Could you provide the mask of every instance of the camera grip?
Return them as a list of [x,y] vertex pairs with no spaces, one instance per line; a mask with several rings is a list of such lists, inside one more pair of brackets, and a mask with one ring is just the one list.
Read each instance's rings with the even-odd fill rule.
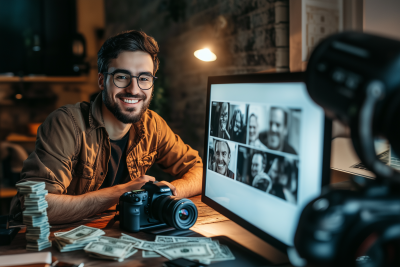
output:
[[124,213],[128,215],[124,217],[124,223],[123,223],[127,231],[132,232],[139,232],[140,228],[140,205],[129,203],[129,204],[124,207],[125,208]]

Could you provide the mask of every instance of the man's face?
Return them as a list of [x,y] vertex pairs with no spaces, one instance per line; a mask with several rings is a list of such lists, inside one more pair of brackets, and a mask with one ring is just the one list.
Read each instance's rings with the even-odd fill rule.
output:
[[220,129],[225,131],[227,123],[228,119],[228,105],[227,103],[223,103],[221,108],[221,112],[219,122],[220,120]]
[[240,133],[241,127],[241,114],[238,112],[236,115],[235,119],[234,126],[233,130],[236,135],[238,135]]
[[[149,106],[151,100],[153,88],[146,90],[141,90],[138,86],[136,78],[133,78],[131,84],[125,88],[119,88],[114,84],[112,75],[104,74],[99,74],[99,80],[100,88],[103,89],[103,101],[105,105],[116,118],[125,124],[138,122],[143,114]],[[118,57],[110,61],[108,69],[109,73],[120,70],[126,73],[127,72],[134,76],[138,76],[143,73],[153,74],[153,62],[151,57],[148,53],[141,51],[137,51],[133,52],[129,51],[124,51],[118,55]],[[103,83],[101,81],[102,77],[104,77]]]
[[270,125],[268,137],[268,147],[271,149],[280,150],[283,148],[283,144],[286,133],[285,119],[285,115],[283,110],[279,109],[273,109],[272,111],[271,109],[270,121]]
[[263,163],[262,162],[263,157],[259,154],[255,154],[252,159],[251,170],[251,175],[254,177],[258,174],[263,172],[265,167]]
[[226,142],[217,142],[216,147],[215,155],[216,155],[217,172],[224,175],[226,172],[229,165],[230,159],[230,155],[228,147]]
[[252,116],[251,115],[249,122],[249,137],[250,141],[254,141],[254,140],[258,139],[258,125],[256,117]]

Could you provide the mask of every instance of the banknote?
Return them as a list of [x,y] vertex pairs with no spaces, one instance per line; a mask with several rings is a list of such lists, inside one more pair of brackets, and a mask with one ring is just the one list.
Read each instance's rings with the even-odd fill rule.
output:
[[158,235],[155,240],[155,242],[164,243],[168,243],[185,242],[202,243],[211,242],[212,240],[211,238],[203,237],[186,237],[168,236],[164,236]]
[[198,259],[204,258],[211,259],[214,255],[210,249],[207,243],[192,243],[186,242],[184,243],[171,243],[166,247],[157,249],[154,251],[170,260],[179,258]]
[[23,212],[23,216],[39,216],[46,215],[47,217],[47,213],[46,209],[42,209],[44,210],[24,210]]
[[128,245],[116,244],[102,242],[98,241],[94,241],[94,242],[89,243],[84,249],[87,254],[88,252],[90,256],[93,256],[105,259],[110,259],[114,260],[123,261],[131,252],[132,245]]
[[153,251],[151,251],[143,250],[142,253],[142,257],[145,258],[149,258],[162,257],[161,255]]
[[32,244],[28,242],[26,248],[28,250],[36,251],[40,251],[46,248],[52,247],[50,246],[52,245],[51,241],[46,241],[46,242],[38,244]]
[[83,225],[80,226],[67,232],[62,233],[57,236],[57,239],[62,241],[66,243],[74,243],[87,238],[92,237],[104,235],[105,233],[103,230]]
[[24,194],[25,200],[30,199],[28,200],[39,199],[46,198],[44,197],[48,194],[48,190],[43,189],[43,190],[32,192],[33,193]]
[[16,186],[17,187],[19,192],[23,191],[29,193],[40,191],[44,189],[45,189],[45,183],[46,182],[25,181],[27,182],[17,183]]
[[164,247],[167,245],[164,243],[157,243],[157,242],[141,240],[128,235],[122,233],[122,235],[120,238],[120,239],[130,241],[135,248],[140,249],[146,250],[153,251],[159,248]]
[[50,234],[50,232],[38,234],[33,234],[29,232],[27,233],[26,234],[26,240],[29,242],[34,242],[34,241],[46,239],[48,242],[48,238]]
[[48,204],[45,198],[48,192],[45,188],[45,182],[28,181],[20,183],[16,184],[19,194],[24,195],[24,201],[23,203],[25,207],[23,211],[23,222],[27,227],[26,232],[26,236],[27,244],[26,249],[29,250],[39,251],[46,248],[51,246],[51,242],[48,240],[50,233],[50,226],[48,222],[47,212]]
[[36,205],[37,204],[33,205],[29,204],[25,206],[25,210],[28,211],[41,211],[48,208],[48,204],[47,201],[41,203]]

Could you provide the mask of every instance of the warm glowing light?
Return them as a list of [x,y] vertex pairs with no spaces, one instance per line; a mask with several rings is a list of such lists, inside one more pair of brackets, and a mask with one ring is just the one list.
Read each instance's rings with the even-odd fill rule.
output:
[[22,99],[23,98],[22,94],[16,94],[15,97],[17,99]]
[[215,54],[211,52],[208,48],[203,48],[205,49],[198,50],[194,52],[195,57],[203,61],[215,61],[217,58]]

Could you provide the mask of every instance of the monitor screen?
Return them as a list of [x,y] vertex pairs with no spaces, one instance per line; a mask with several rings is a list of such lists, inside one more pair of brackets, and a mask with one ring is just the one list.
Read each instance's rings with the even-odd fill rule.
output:
[[328,178],[330,150],[330,122],[325,118],[323,109],[313,102],[308,93],[301,73],[290,73],[286,74],[270,74],[209,77],[204,160],[203,201],[254,233],[264,233],[268,241],[274,240],[285,246],[292,246],[295,232],[301,211],[306,204],[321,193],[321,187],[328,182],[322,178]]

